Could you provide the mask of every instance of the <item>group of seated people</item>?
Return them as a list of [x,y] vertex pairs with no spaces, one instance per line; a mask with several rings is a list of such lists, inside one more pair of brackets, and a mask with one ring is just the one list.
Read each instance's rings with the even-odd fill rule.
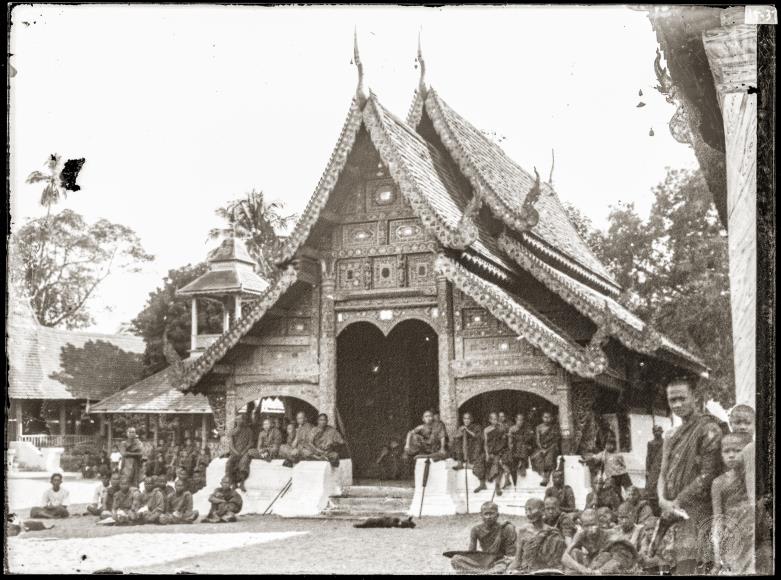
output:
[[451,443],[443,422],[434,411],[426,411],[423,415],[423,423],[408,432],[404,447],[404,455],[408,457],[428,457],[435,462],[452,456],[457,462],[453,469],[461,469],[469,465],[480,483],[475,493],[486,489],[486,482],[494,483],[495,495],[502,495],[503,489],[517,482],[518,476],[525,477],[529,467],[542,476],[541,485],[547,486],[556,466],[560,450],[561,434],[552,414],[548,412],[543,412],[541,423],[534,428],[528,424],[524,414],[518,412],[511,423],[505,412],[489,412],[488,425],[484,428],[475,421],[473,415],[467,412],[462,415],[462,424],[458,427]]

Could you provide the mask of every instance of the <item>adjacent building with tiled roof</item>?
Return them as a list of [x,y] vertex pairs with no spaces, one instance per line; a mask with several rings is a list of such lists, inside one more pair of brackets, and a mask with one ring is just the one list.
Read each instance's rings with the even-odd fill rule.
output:
[[422,80],[405,122],[386,109],[375,94],[363,90],[362,77],[330,160],[306,208],[277,256],[278,272],[244,315],[231,321],[220,336],[197,356],[174,365],[171,380],[184,392],[204,393],[214,410],[216,423],[227,433],[245,402],[271,396],[300,400],[329,415],[349,441],[356,475],[367,475],[383,443],[405,435],[426,408],[437,408],[447,428],[455,430],[460,412],[471,411],[483,422],[489,408],[524,414],[536,424],[545,410],[557,414],[566,454],[587,448],[595,412],[613,416],[621,430],[621,449],[632,447],[629,416],[666,412],[662,386],[673,376],[699,377],[708,371],[698,356],[661,335],[618,302],[621,289],[613,276],[576,232],[552,186],[521,167]]

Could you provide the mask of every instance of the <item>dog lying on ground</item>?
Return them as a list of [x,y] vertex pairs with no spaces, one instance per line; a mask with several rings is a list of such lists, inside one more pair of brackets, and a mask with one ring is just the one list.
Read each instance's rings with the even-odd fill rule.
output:
[[405,519],[394,517],[382,516],[384,517],[371,517],[367,518],[361,522],[354,524],[354,528],[415,528],[416,524],[412,520],[411,516]]

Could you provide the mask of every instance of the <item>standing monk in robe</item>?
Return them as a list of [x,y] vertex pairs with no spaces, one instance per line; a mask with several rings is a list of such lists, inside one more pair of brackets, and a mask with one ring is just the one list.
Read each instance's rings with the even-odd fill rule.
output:
[[467,412],[462,415],[462,425],[459,427],[453,440],[452,455],[458,462],[452,469],[457,470],[464,468],[464,464],[471,464],[473,473],[485,488],[485,471],[483,435],[483,430],[480,425],[473,422],[473,418],[471,413]]
[[182,524],[189,524],[194,522],[198,516],[198,511],[193,509],[193,505],[192,494],[185,487],[183,481],[177,481],[175,485],[175,492],[167,497],[166,512],[160,516],[159,522],[161,525]]
[[710,530],[708,523],[712,515],[711,490],[712,481],[723,471],[720,449],[722,430],[715,418],[699,410],[693,386],[685,380],[675,380],[666,387],[668,403],[672,411],[682,419],[682,425],[672,430],[669,436],[664,440],[661,469],[657,490],[663,519],[673,519],[676,513],[685,512],[689,518],[675,524],[677,564],[675,574],[689,575],[709,569],[713,559],[712,549],[708,537]]
[[542,423],[536,427],[535,434],[537,449],[532,455],[530,459],[532,468],[543,477],[540,485],[547,486],[552,472],[557,468],[557,459],[560,452],[560,446],[561,436],[558,426],[554,423],[552,414],[549,412],[544,412],[542,418]]
[[658,480],[661,469],[661,465],[663,442],[663,434],[664,430],[661,426],[657,425],[652,428],[653,439],[647,443],[646,462],[645,467],[646,479],[646,483],[645,487],[646,497],[651,505],[655,517],[659,515],[659,505],[657,491]]
[[525,513],[528,523],[517,529],[517,543],[515,556],[513,562],[508,569],[508,573],[526,575],[539,570],[560,568],[562,554],[566,548],[565,539],[559,530],[547,524],[543,517],[543,502],[537,498],[529,498],[525,505]]
[[137,437],[135,428],[129,427],[126,433],[126,440],[120,444],[119,449],[121,456],[120,472],[121,478],[127,479],[132,487],[137,487],[141,481],[142,475],[142,470],[143,448]]
[[296,414],[296,423],[292,440],[290,438],[290,432],[288,432],[288,440],[280,448],[280,456],[285,460],[283,465],[287,467],[291,467],[300,460],[300,454],[304,444],[310,435],[311,430],[314,428],[308,421],[305,413],[301,411]]
[[430,457],[434,462],[447,458],[447,434],[442,423],[438,423],[434,421],[434,416],[432,411],[427,410],[423,414],[423,423],[408,432],[404,450],[404,456],[409,457]]
[[510,452],[512,476],[513,482],[517,485],[517,476],[525,477],[529,464],[529,457],[534,448],[535,442],[535,435],[533,430],[526,422],[525,417],[521,412],[515,415],[515,423],[509,427],[508,436]]
[[324,412],[318,415],[316,427],[310,431],[309,437],[305,440],[299,457],[304,460],[318,460],[329,461],[333,467],[339,467],[339,457],[338,448],[345,443],[340,433],[333,427],[328,424],[328,417]]
[[249,452],[251,458],[264,460],[268,462],[278,458],[283,436],[281,431],[275,427],[273,427],[270,419],[268,417],[262,421],[262,427],[257,436],[257,446]]
[[231,480],[226,476],[221,481],[220,487],[217,488],[208,499],[211,505],[210,512],[202,521],[212,523],[225,522],[236,522],[236,516],[240,511],[244,502],[239,494],[233,487]]
[[226,462],[225,475],[234,482],[242,491],[246,491],[244,483],[249,474],[251,458],[249,454],[255,442],[254,433],[251,427],[245,423],[245,417],[239,414],[236,418],[236,425],[230,435],[229,440],[230,448],[228,461]]
[[503,574],[514,558],[517,535],[513,524],[508,521],[498,522],[499,515],[498,506],[491,502],[486,502],[481,507],[481,513],[482,523],[471,529],[469,547],[466,553],[458,553],[452,556],[451,563],[452,568],[459,572],[490,574]]
[[[491,412],[489,415],[489,426],[485,428],[483,434],[486,469],[485,479],[481,481],[480,485],[475,491],[475,493],[486,489],[485,480],[495,483],[496,495],[502,496],[501,480],[503,473],[509,475],[507,464],[509,452],[509,446],[507,434],[507,430],[503,427],[499,421],[497,413]],[[507,483],[509,485],[509,476]]]

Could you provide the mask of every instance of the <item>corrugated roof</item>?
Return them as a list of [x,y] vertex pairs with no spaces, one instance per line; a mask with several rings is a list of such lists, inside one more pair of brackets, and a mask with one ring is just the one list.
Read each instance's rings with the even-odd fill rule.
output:
[[204,395],[192,393],[184,393],[177,389],[170,380],[173,375],[172,369],[170,367],[148,377],[110,396],[91,407],[90,411],[94,413],[138,413],[161,414],[188,413],[211,413],[212,410],[207,399]]
[[141,355],[146,347],[143,338],[130,335],[114,335],[68,330],[41,326],[35,319],[31,309],[16,306],[10,311],[7,323],[7,352],[9,363],[9,376],[8,397],[15,399],[73,400],[78,399],[99,400],[125,386],[141,374],[142,366]]

